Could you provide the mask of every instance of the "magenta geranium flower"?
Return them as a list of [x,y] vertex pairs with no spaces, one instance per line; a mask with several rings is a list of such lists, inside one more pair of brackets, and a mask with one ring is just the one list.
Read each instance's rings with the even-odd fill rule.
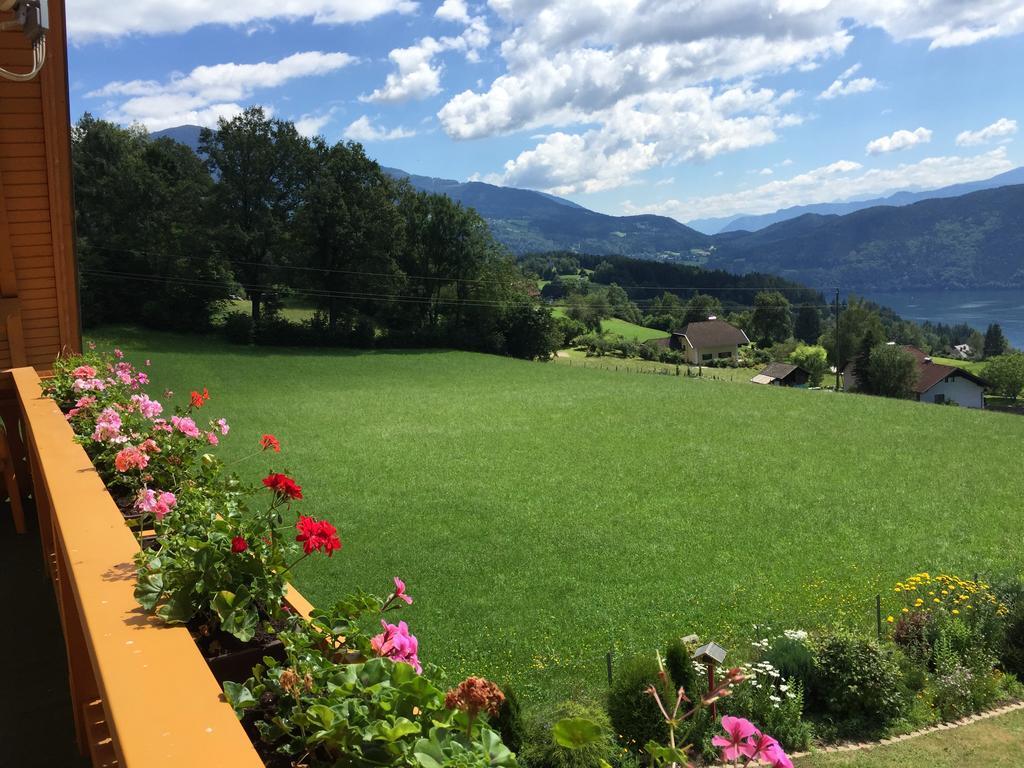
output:
[[400,621],[398,625],[389,624],[382,618],[381,623],[385,631],[371,638],[371,647],[378,656],[388,658],[396,662],[406,663],[413,667],[418,674],[422,672],[422,668],[418,658],[418,641],[409,631],[406,622]]
[[111,408],[104,408],[98,417],[92,437],[93,440],[99,442],[107,441],[121,434],[122,421],[120,416],[116,411]]
[[773,758],[780,753],[785,757],[777,740],[755,729],[754,734],[739,748],[743,755],[749,759],[768,763],[774,765]]
[[745,740],[760,734],[754,725],[746,719],[725,715],[722,719],[721,724],[728,737],[717,735],[712,738],[712,745],[722,748],[722,758],[724,762],[732,762],[739,758],[741,754],[745,755],[748,744]]
[[406,593],[406,586],[403,580],[397,577],[394,577],[395,589],[394,598],[400,599],[411,605],[413,602],[413,598]]

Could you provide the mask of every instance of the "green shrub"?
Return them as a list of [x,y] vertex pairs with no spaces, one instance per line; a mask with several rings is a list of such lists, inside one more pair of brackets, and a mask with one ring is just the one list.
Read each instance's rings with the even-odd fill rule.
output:
[[240,344],[250,344],[252,341],[252,334],[253,326],[251,317],[249,314],[241,312],[231,312],[225,316],[224,321],[223,328],[226,339],[231,343]]
[[617,670],[608,694],[608,713],[615,732],[624,746],[633,751],[641,751],[650,739],[662,743],[667,743],[667,728],[655,700],[645,691],[650,685],[660,686],[659,669],[654,654],[637,656],[624,662]]
[[931,657],[931,644],[929,640],[929,630],[930,618],[929,614],[921,611],[910,611],[906,613],[901,613],[892,630],[892,639],[903,651],[908,657],[921,664],[927,664]]
[[812,676],[814,664],[814,657],[805,640],[799,638],[806,637],[806,633],[795,634],[789,635],[783,635],[776,638],[767,651],[764,658],[777,670],[783,679],[789,682],[800,682],[804,687]]
[[706,690],[706,684],[697,673],[692,660],[692,650],[678,637],[671,642],[666,649],[664,661],[665,667],[675,688],[682,687],[690,699],[695,700],[699,694]]
[[810,710],[832,721],[840,737],[881,731],[901,716],[906,707],[906,694],[898,661],[894,653],[873,640],[865,640],[843,632],[822,637],[818,645],[813,671],[806,693]]
[[[600,705],[590,702],[570,701],[560,704],[532,719],[524,734],[525,739],[519,756],[527,768],[600,768],[602,761],[610,763],[616,760],[618,749],[613,736],[609,717]],[[556,744],[553,734],[553,726],[564,718],[578,718],[588,720],[599,726],[604,734],[604,738],[576,749],[570,749]]]
[[518,754],[526,741],[526,727],[519,702],[513,688],[509,686],[501,686],[505,697],[497,716],[490,718],[490,724],[501,736],[503,742],[509,749]]
[[1024,678],[1024,582],[1021,577],[1015,576],[998,585],[996,591],[1007,610],[1004,620],[1004,632],[997,652],[1002,668],[1020,678]]

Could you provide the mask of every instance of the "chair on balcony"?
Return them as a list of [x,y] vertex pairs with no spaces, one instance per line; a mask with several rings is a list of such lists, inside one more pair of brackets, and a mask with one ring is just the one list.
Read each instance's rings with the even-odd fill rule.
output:
[[26,524],[20,489],[14,470],[14,461],[11,454],[7,438],[6,427],[0,425],[0,472],[2,472],[6,490],[9,496],[15,529],[19,534],[26,532]]

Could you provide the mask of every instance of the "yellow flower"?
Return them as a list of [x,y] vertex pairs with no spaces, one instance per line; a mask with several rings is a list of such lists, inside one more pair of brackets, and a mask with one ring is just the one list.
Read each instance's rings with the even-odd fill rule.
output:
[[939,598],[933,598],[933,602],[936,603],[940,603],[940,602]]
[[954,615],[959,615],[960,611],[958,609],[954,609],[950,612]]
[[887,622],[889,623],[893,623],[895,620],[893,616],[891,615],[890,614],[887,618]]
[[914,606],[916,607],[920,607],[923,603],[923,599],[918,597],[915,601]]
[[909,613],[909,608],[905,607],[902,610],[903,613]]

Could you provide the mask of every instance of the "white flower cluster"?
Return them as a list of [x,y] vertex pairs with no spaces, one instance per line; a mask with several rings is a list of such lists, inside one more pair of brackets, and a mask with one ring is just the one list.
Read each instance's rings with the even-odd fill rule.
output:
[[795,694],[790,685],[784,682],[778,669],[766,661],[747,663],[740,666],[741,670],[747,678],[745,682],[758,691],[765,691],[774,708],[779,708],[783,695],[788,699],[795,699]]
[[803,630],[785,630],[783,634],[788,639],[800,642],[805,641],[808,637],[808,633]]

